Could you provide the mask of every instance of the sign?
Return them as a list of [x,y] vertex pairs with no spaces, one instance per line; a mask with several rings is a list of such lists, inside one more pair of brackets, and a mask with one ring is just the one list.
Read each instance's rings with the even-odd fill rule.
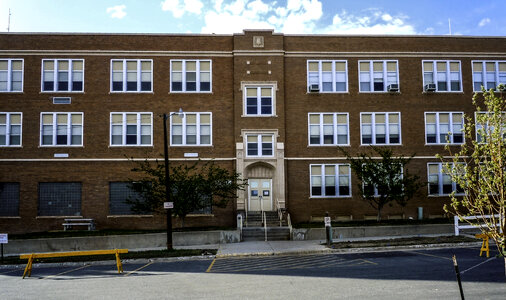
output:
[[170,209],[174,208],[174,206],[173,202],[164,202],[164,209]]
[[329,217],[324,217],[325,228],[326,227],[331,227],[331,218]]
[[8,234],[0,234],[0,244],[7,244],[8,242]]

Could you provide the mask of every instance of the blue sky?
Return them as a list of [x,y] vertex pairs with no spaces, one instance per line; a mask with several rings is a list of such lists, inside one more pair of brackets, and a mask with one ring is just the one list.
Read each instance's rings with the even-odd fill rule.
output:
[[9,7],[11,11],[10,32],[90,32],[125,33],[208,33],[225,34],[238,33],[245,29],[273,29],[277,32],[292,34],[403,34],[442,35],[449,34],[448,18],[450,19],[452,35],[465,35],[506,36],[506,4],[504,0],[425,0],[421,1],[399,0],[263,0],[137,0],[0,0],[0,31],[7,31]]

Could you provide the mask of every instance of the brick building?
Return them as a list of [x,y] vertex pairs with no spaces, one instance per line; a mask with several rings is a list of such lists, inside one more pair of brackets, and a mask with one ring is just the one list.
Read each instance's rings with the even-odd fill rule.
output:
[[364,219],[376,213],[359,195],[357,181],[337,147],[342,146],[352,154],[367,151],[370,144],[391,148],[398,154],[416,154],[408,168],[428,183],[405,208],[395,206],[384,209],[384,218],[417,218],[418,208],[423,207],[423,218],[441,216],[449,193],[457,187],[442,172],[436,153],[443,153],[447,132],[456,149],[464,140],[461,133],[464,114],[473,115],[472,94],[483,85],[490,87],[506,82],[506,39],[502,37],[285,35],[266,30],[247,30],[240,34],[225,35],[97,34],[75,34],[1,33],[0,41],[0,231],[12,233],[60,229],[64,216],[81,216],[95,219],[98,228],[165,228],[163,215],[134,215],[122,201],[131,194],[127,182],[133,178],[131,157],[138,159],[161,159],[163,151],[162,114],[184,109],[184,118],[171,116],[170,129],[170,163],[182,163],[197,159],[214,160],[220,165],[240,173],[249,180],[249,188],[225,209],[214,208],[188,216],[186,223],[191,226],[234,226],[237,212],[286,208],[294,223],[320,218],[327,210],[335,220]]

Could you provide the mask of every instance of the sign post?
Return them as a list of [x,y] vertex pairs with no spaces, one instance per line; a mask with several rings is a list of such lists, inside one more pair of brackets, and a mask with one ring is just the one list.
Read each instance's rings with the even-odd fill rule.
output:
[[3,264],[4,257],[3,244],[7,244],[8,242],[8,234],[6,233],[0,233],[0,237],[1,259],[1,263]]
[[332,242],[332,232],[331,223],[331,219],[328,212],[326,212],[324,219],[325,226],[326,230],[326,235],[327,245],[329,248]]

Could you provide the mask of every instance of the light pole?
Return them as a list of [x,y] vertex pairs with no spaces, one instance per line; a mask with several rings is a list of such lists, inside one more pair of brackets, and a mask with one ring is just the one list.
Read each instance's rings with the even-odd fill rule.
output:
[[[178,112],[176,112],[169,114],[164,113],[163,117],[164,137],[164,150],[165,172],[166,202],[170,202],[170,197],[171,193],[170,190],[169,169],[168,148],[167,125],[167,119],[173,115],[177,114],[179,117],[183,118],[184,116],[182,108],[180,108]],[[166,213],[167,225],[167,240],[166,244],[167,246],[167,250],[172,250],[172,209],[168,208]]]

